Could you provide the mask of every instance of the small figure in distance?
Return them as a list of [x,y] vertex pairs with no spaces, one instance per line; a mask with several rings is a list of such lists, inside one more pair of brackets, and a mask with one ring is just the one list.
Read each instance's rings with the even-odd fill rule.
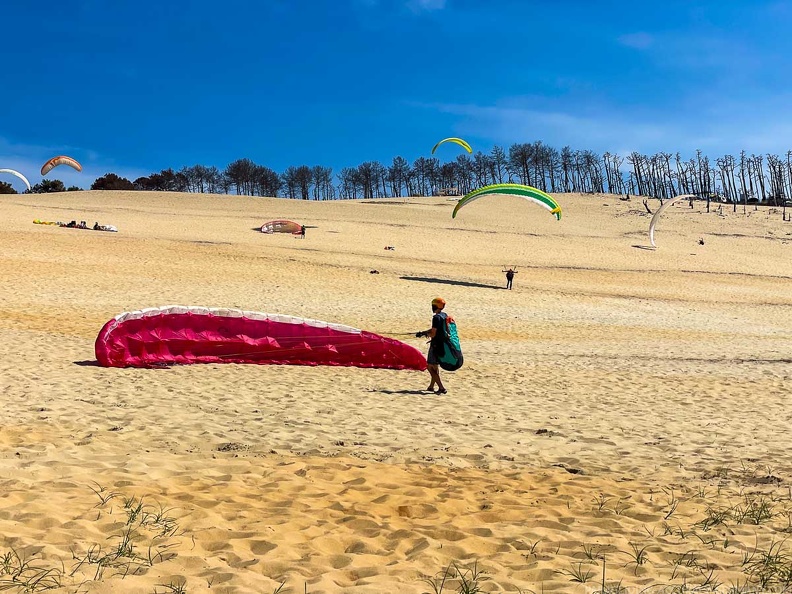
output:
[[306,230],[306,226],[305,225],[301,225],[301,231],[300,236],[301,234],[301,239],[305,239]]
[[511,290],[514,276],[514,275],[518,272],[511,267],[507,270],[503,270],[504,273],[506,273],[506,278],[507,282],[506,285],[506,289]]
[[703,238],[700,238],[698,243],[700,244],[698,245],[704,245],[705,243]]
[[101,228],[98,222],[95,222],[94,227],[93,225],[93,230],[101,230]]
[[[428,330],[416,332],[416,337],[430,337],[430,346],[427,355],[427,369],[430,375],[431,381],[427,391],[434,392],[437,394],[446,394],[447,392],[440,378],[439,371],[439,361],[436,354],[438,350],[442,356],[442,350],[447,337],[446,330],[446,314],[442,311],[446,304],[445,300],[441,297],[437,297],[431,301],[433,314],[432,327]],[[433,390],[436,384],[438,388],[437,391]]]

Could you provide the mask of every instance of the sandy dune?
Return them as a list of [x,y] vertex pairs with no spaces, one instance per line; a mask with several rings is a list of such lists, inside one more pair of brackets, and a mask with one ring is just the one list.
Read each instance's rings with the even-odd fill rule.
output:
[[[612,196],[557,196],[565,211],[561,221],[517,198],[494,198],[470,204],[452,221],[453,200],[425,199],[312,203],[272,199],[127,192],[80,192],[65,195],[1,196],[0,391],[4,411],[0,435],[0,585],[59,585],[70,592],[273,592],[303,592],[418,593],[434,591],[425,580],[452,563],[481,570],[484,591],[598,592],[605,558],[606,589],[697,585],[723,592],[743,582],[780,588],[786,574],[792,584],[792,489],[790,381],[792,374],[792,225],[771,209],[672,207],[656,230],[657,250],[647,250],[649,218],[637,199],[625,203]],[[430,325],[430,299],[442,294],[459,325],[466,361],[464,369],[446,376],[448,395],[426,394],[427,374],[397,371],[276,366],[205,365],[153,370],[99,368],[94,364],[93,341],[104,322],[122,311],[172,304],[232,307],[324,319],[394,336],[425,350],[424,342],[407,335]],[[252,230],[275,217],[293,219],[308,225],[306,240]],[[32,219],[99,222],[118,226],[117,234],[32,225]],[[505,291],[501,267],[518,265],[514,291]]]

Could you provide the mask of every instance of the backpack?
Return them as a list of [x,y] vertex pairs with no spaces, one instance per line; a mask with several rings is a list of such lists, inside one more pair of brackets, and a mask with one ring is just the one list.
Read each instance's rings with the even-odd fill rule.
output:
[[462,367],[464,361],[458,336],[456,324],[452,317],[446,315],[445,320],[445,334],[442,354],[437,357],[440,367],[447,371],[455,371]]

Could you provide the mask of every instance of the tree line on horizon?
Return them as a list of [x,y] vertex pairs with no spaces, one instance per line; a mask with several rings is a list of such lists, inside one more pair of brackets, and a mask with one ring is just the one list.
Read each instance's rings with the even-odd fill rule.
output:
[[[519,183],[533,186],[551,193],[596,193],[631,194],[665,199],[680,194],[694,194],[703,199],[735,204],[754,202],[783,206],[792,198],[792,150],[784,155],[749,155],[743,150],[738,157],[727,155],[712,160],[699,150],[689,159],[663,152],[647,155],[634,152],[625,157],[607,152],[601,155],[591,150],[556,149],[539,142],[512,144],[508,151],[497,145],[488,153],[461,154],[453,161],[442,163],[436,158],[419,157],[411,163],[401,156],[394,157],[390,165],[371,160],[354,167],[344,167],[335,176],[331,167],[302,165],[289,167],[280,173],[246,158],[233,161],[222,171],[215,166],[193,165],[176,171],[170,168],[131,181],[112,172],[96,179],[91,186],[91,190],[138,190],[228,194],[281,197],[306,200],[322,200],[443,195],[463,195],[476,188],[497,183]],[[74,186],[66,189],[60,180],[44,180],[31,188],[34,193],[80,190]],[[10,185],[0,181],[0,193],[15,192]]]

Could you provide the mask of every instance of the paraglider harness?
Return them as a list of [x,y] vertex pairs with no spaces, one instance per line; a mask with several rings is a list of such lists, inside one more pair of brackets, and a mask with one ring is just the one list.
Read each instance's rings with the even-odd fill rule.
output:
[[442,355],[437,355],[440,367],[447,371],[455,371],[462,367],[464,361],[459,340],[455,320],[451,317],[446,315],[446,334],[443,346],[444,346]]
[[[443,312],[437,314],[443,319],[444,323],[438,331],[438,333],[431,341],[431,346],[438,361],[439,366],[446,371],[455,371],[462,367],[464,361],[458,336],[455,320]],[[426,335],[422,331],[419,335]]]

